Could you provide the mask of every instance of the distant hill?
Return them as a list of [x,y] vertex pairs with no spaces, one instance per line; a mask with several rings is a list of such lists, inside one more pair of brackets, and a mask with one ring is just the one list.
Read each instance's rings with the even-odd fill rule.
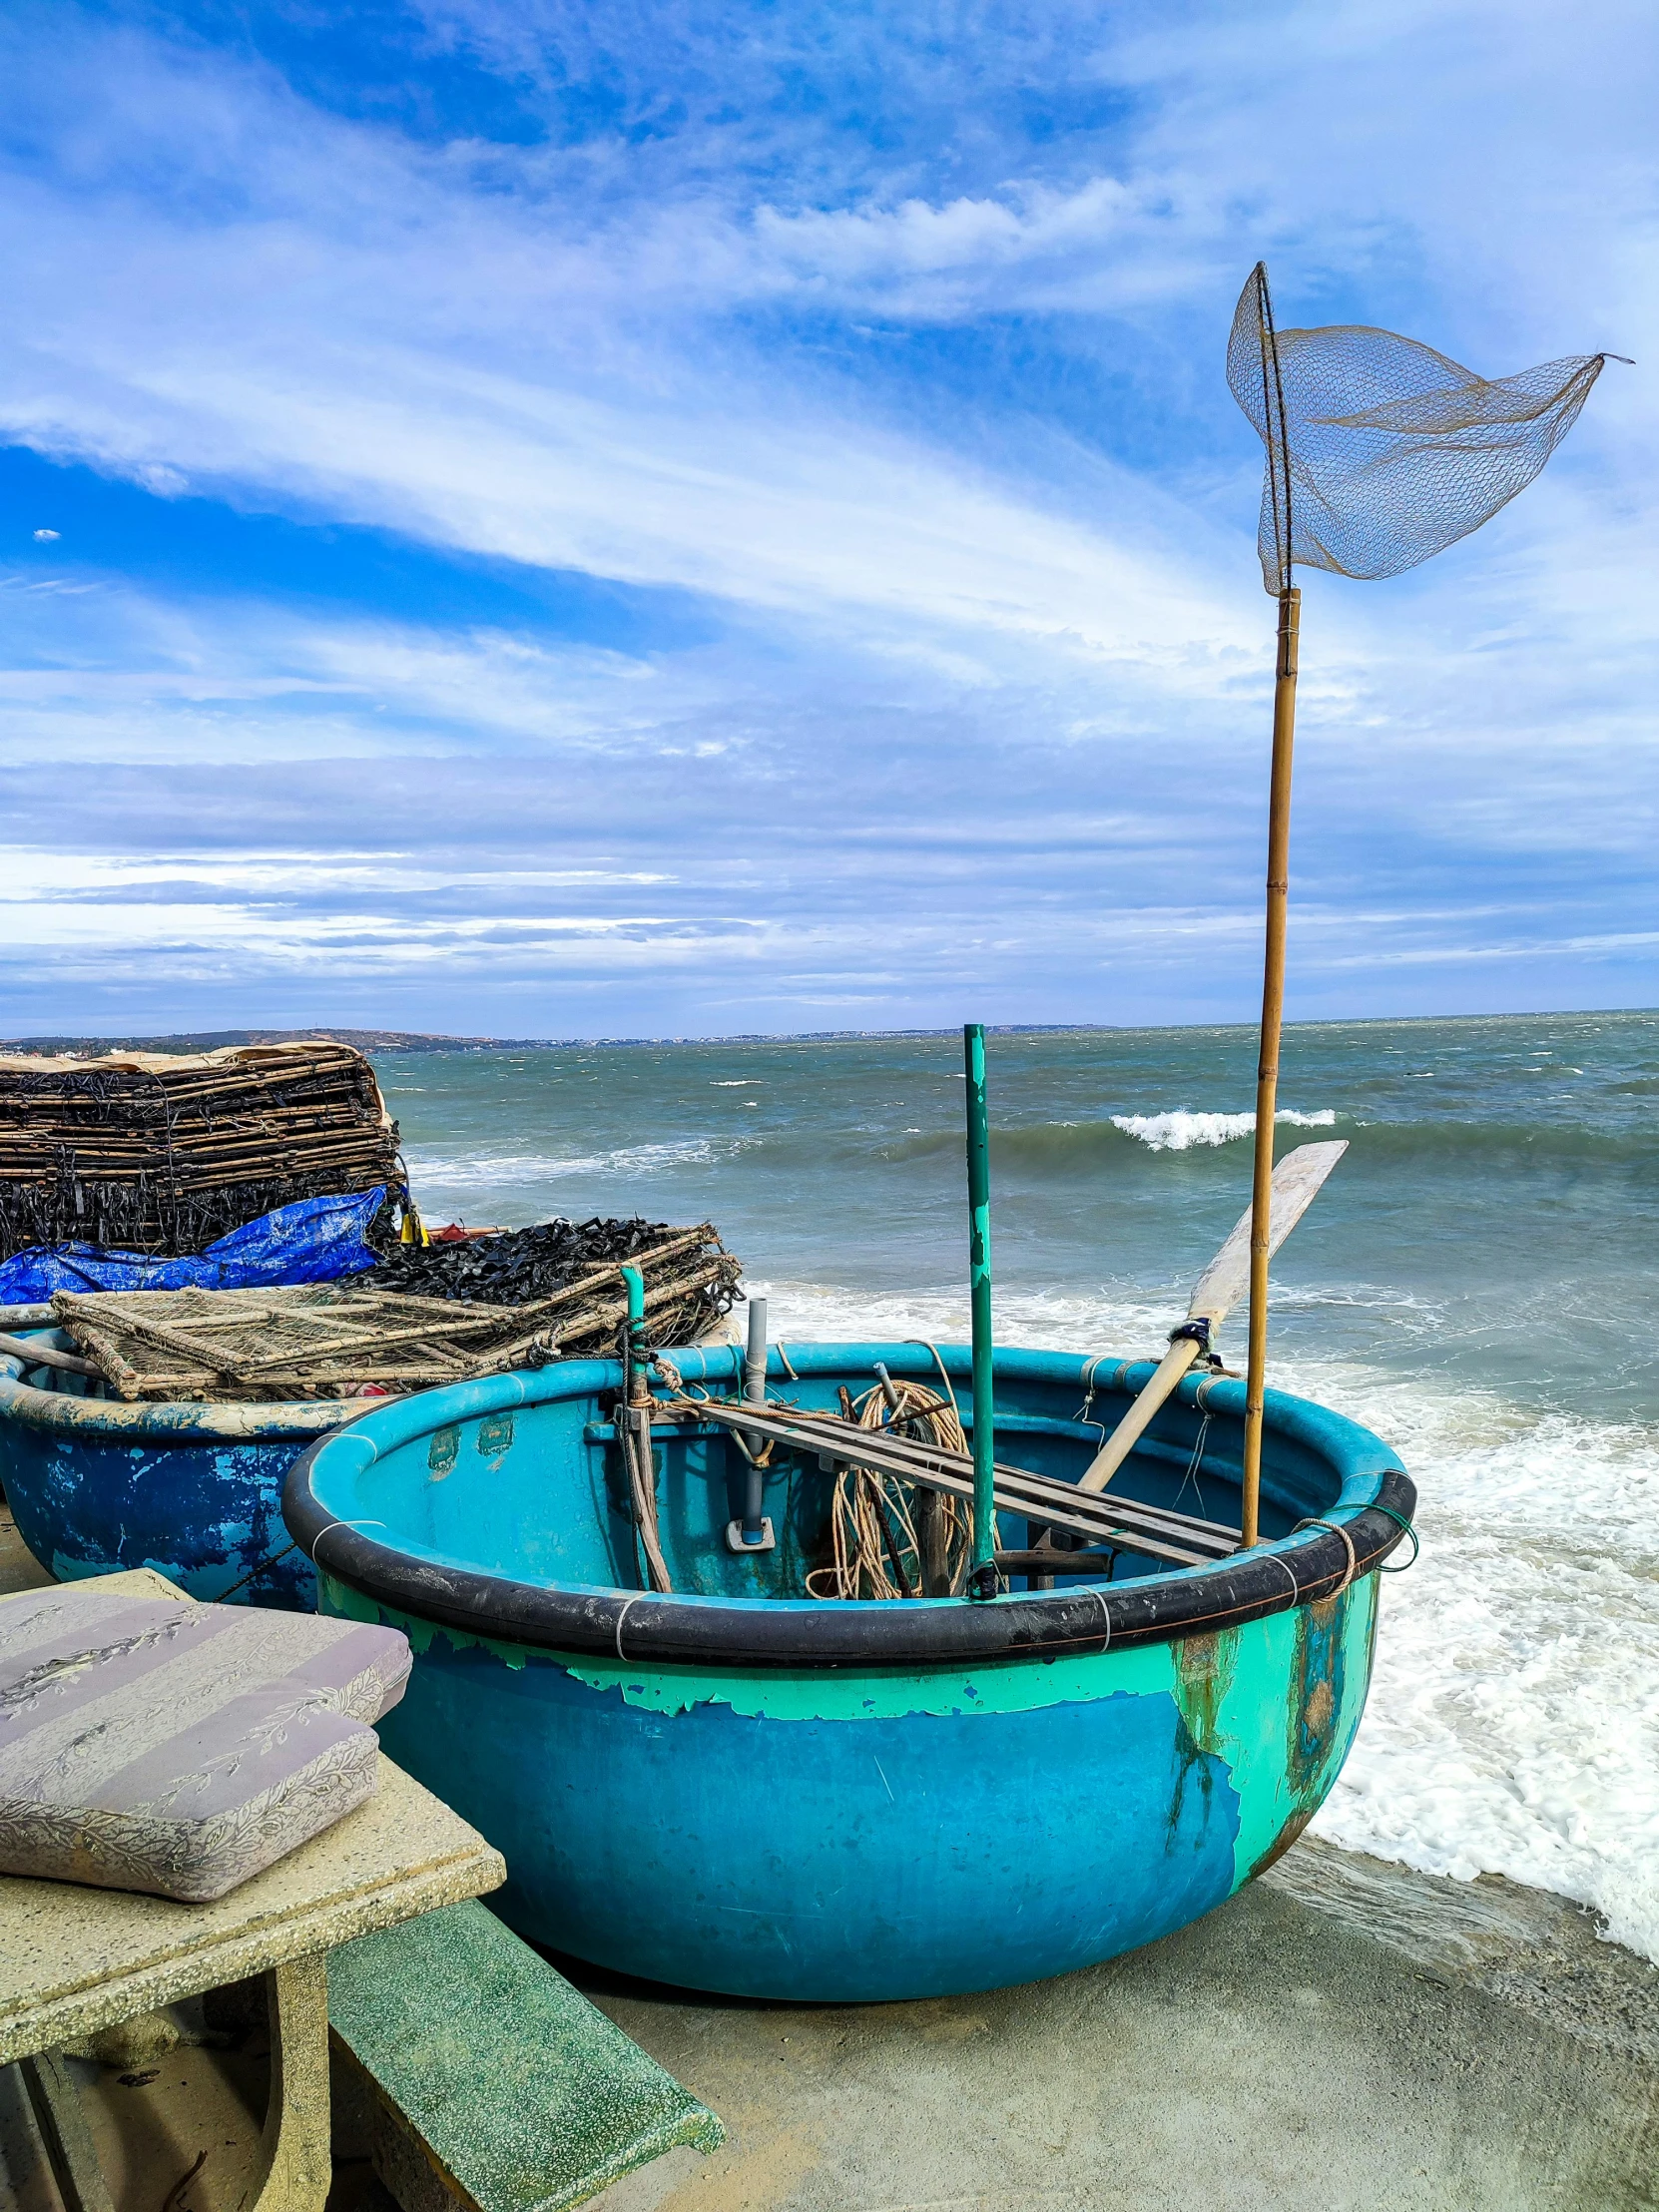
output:
[[[674,1044],[772,1044],[860,1040],[867,1038],[925,1038],[960,1034],[954,1029],[913,1028],[889,1030],[828,1030],[793,1033],[742,1033],[662,1037],[608,1036],[584,1038],[503,1038],[317,1025],[306,1029],[243,1029],[141,1036],[38,1036],[0,1041],[0,1052],[97,1058],[107,1053],[140,1051],[202,1053],[233,1045],[281,1043],[316,1038],[344,1043],[363,1052],[480,1051],[543,1049],[558,1047],[629,1047]],[[995,1035],[1038,1035],[1094,1032],[1111,1025],[1096,1023],[1068,1024],[986,1024],[987,1033]]]
[[40,1036],[0,1041],[0,1052],[97,1057],[111,1052],[148,1051],[196,1054],[236,1045],[280,1043],[315,1038],[339,1042],[363,1051],[459,1049],[479,1050],[520,1049],[547,1041],[461,1036],[376,1029],[343,1028],[322,1025],[304,1029],[245,1029],[160,1035],[107,1037],[75,1036]]

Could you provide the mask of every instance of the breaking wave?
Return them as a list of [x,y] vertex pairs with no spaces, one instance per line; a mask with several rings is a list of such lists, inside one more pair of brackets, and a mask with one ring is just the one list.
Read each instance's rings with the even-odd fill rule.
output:
[[590,1154],[551,1155],[507,1153],[446,1154],[415,1146],[405,1147],[405,1157],[424,1201],[428,1193],[507,1191],[585,1176],[646,1176],[692,1165],[713,1165],[756,1142],[753,1138],[692,1139],[627,1146]]
[[[1382,1119],[1330,1108],[1309,1112],[1284,1108],[1275,1117],[1282,1128],[1349,1136],[1355,1147],[1346,1174],[1364,1162],[1409,1165],[1454,1176],[1513,1166],[1550,1167],[1569,1173],[1590,1165],[1649,1176],[1659,1169],[1659,1126],[1599,1126],[1581,1121]],[[1115,1155],[1209,1157],[1254,1135],[1254,1114],[1177,1109],[1088,1120],[991,1124],[994,1159],[1039,1175],[1066,1176],[1101,1166]],[[910,1133],[874,1146],[877,1158],[898,1162],[959,1153],[962,1140],[957,1128]]]
[[[1178,1152],[1197,1147],[1217,1147],[1254,1134],[1257,1119],[1254,1112],[1230,1113],[1174,1110],[1154,1114],[1112,1116],[1112,1125],[1153,1150]],[[1307,1113],[1283,1108],[1275,1114],[1276,1124],[1307,1128],[1334,1128],[1338,1116],[1333,1108]]]

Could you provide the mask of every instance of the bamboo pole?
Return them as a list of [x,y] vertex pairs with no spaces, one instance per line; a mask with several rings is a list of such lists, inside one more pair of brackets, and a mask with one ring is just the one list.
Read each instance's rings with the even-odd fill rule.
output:
[[973,1544],[968,1594],[975,1599],[996,1595],[996,1524],[994,1494],[994,1415],[987,1112],[983,1025],[973,1023],[964,1025],[964,1070],[966,1077],[966,1145],[970,1238],[970,1290],[972,1381]]
[[1284,997],[1290,823],[1301,592],[1292,586],[1280,595],[1270,799],[1263,997],[1257,1090],[1250,1258],[1249,1340],[1240,1548],[1249,1548],[1259,1542],[1259,1501],[1265,1389],[1273,1161],[1279,1056]]
[[628,1393],[626,1403],[617,1410],[617,1425],[631,1479],[637,1531],[646,1560],[648,1586],[656,1592],[671,1592],[672,1583],[661,1547],[656,1492],[655,1454],[652,1439],[648,1350],[645,1337],[646,1296],[643,1275],[638,1266],[629,1264],[619,1270],[626,1292],[626,1309]]

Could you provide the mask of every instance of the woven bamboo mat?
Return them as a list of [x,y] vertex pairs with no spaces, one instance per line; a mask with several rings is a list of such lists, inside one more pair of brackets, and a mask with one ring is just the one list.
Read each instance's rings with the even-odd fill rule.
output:
[[[130,1400],[285,1400],[404,1392],[570,1357],[614,1354],[627,1313],[619,1263],[596,1269],[548,1297],[517,1307],[417,1297],[375,1288],[372,1272],[338,1282],[272,1290],[57,1294],[52,1305],[61,1325],[119,1397]],[[633,1258],[645,1280],[647,1320],[654,1340],[665,1345],[696,1334],[727,1306],[741,1270],[708,1225],[674,1234]]]

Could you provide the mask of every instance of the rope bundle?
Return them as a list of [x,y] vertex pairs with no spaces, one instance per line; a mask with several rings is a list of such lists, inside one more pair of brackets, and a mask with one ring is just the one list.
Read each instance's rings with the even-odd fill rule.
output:
[[[885,1600],[955,1593],[962,1587],[971,1555],[971,1532],[965,1507],[956,1499],[877,1470],[846,1465],[837,1475],[831,1510],[832,1562],[807,1575],[808,1594],[817,1598]],[[842,1412],[868,1430],[890,1429],[946,1449],[965,1453],[968,1443],[953,1399],[916,1382],[899,1381],[877,1384],[855,1400],[842,1388]]]

